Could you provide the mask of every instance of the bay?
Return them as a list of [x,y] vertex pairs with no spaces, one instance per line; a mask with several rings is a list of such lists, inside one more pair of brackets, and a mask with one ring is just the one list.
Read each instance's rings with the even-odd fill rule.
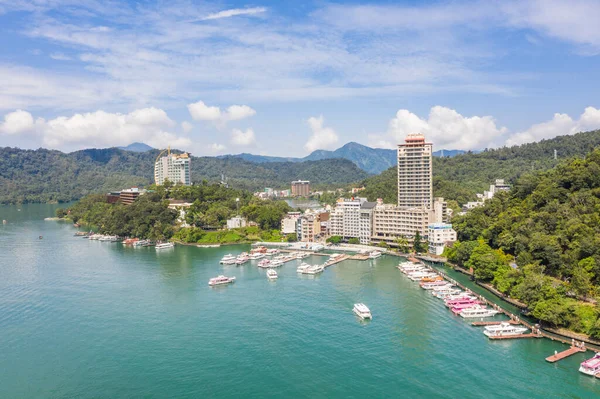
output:
[[[489,341],[480,330],[452,314],[441,303],[395,269],[399,259],[386,256],[373,261],[346,261],[331,267],[318,277],[297,276],[294,261],[277,270],[281,278],[272,282],[253,263],[239,267],[218,265],[222,255],[249,250],[249,246],[206,248],[177,246],[174,250],[158,252],[152,248],[131,249],[120,244],[91,241],[73,236],[75,229],[68,223],[42,220],[54,214],[55,205],[34,204],[0,207],[0,217],[9,223],[0,226],[0,397],[5,398],[234,398],[349,398],[378,397],[442,398],[599,398],[600,381],[577,372],[578,364],[591,354],[579,354],[551,365],[543,359],[566,346],[549,340]],[[361,323],[351,311],[354,302],[364,302],[372,309],[374,320]],[[209,288],[208,279],[219,274],[236,275],[237,281],[228,287]],[[323,263],[321,257],[307,258],[308,263]]]

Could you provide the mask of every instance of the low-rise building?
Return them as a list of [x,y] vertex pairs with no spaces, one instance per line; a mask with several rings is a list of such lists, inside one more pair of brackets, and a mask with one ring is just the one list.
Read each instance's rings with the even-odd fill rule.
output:
[[346,238],[360,238],[360,213],[361,205],[367,200],[364,198],[358,198],[344,199],[342,198],[337,201],[335,209],[330,214],[330,235],[335,236],[340,236]]
[[286,216],[282,219],[281,224],[281,234],[291,234],[297,232],[297,225],[298,219],[302,214],[299,212],[288,212]]
[[398,246],[397,242],[398,238],[404,238],[411,244],[417,232],[424,238],[427,236],[428,231],[427,227],[429,223],[432,212],[426,209],[418,207],[414,208],[406,207],[400,207],[396,205],[384,204],[379,200],[373,212],[373,232],[371,241],[374,243],[384,242],[391,246]]
[[441,255],[443,252],[445,247],[448,243],[452,243],[457,240],[457,236],[456,231],[453,231],[452,224],[444,223],[433,223],[428,225],[428,233],[429,253],[436,255]]
[[246,227],[247,225],[247,219],[238,215],[234,217],[227,220],[227,227],[228,229],[232,229]]
[[138,187],[133,187],[129,189],[122,190],[119,195],[120,202],[126,205],[130,205],[131,204],[141,195],[145,194],[147,190],[136,188]]
[[298,218],[297,231],[297,236],[299,241],[306,242],[314,242],[317,236],[321,234],[319,215],[314,213],[306,213]]

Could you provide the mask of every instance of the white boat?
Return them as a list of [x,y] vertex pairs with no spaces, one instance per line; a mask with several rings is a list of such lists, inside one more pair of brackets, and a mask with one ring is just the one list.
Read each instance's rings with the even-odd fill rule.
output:
[[162,243],[156,244],[155,248],[158,250],[174,248],[174,243],[170,242],[165,242],[167,243]]
[[370,252],[368,257],[371,259],[375,259],[381,257],[382,255],[383,254],[379,251],[375,250],[375,251]]
[[436,288],[432,291],[432,295],[437,298],[444,299],[449,296],[454,295],[461,293],[461,289],[451,288]]
[[353,308],[353,312],[362,319],[372,319],[372,315],[369,308],[364,304],[362,303],[356,303]]
[[271,262],[271,261],[267,259],[263,259],[258,263],[258,267],[264,268],[268,268]]
[[481,318],[490,317],[494,316],[499,313],[497,310],[485,307],[486,306],[475,305],[477,306],[470,307],[462,310],[459,315],[464,318]]
[[278,249],[268,249],[266,255],[269,256],[276,255],[280,253],[280,250]]
[[221,259],[220,263],[223,264],[234,264],[236,260],[236,256],[235,258],[232,254],[227,254]]
[[431,272],[419,272],[421,273],[416,273],[409,275],[409,279],[410,279],[413,281],[419,281],[425,278],[434,278],[439,276],[438,274]]
[[236,278],[234,277],[228,277],[223,275],[219,275],[218,277],[211,278],[208,283],[210,287],[211,286],[221,285],[233,283],[234,282]]
[[283,265],[285,263],[283,262],[275,259],[270,262],[269,267],[279,267]]
[[600,353],[596,353],[595,356],[581,363],[580,366],[579,371],[587,375],[594,376],[600,373]]
[[454,286],[453,284],[443,281],[436,282],[438,281],[434,282],[429,282],[423,283],[421,284],[421,288],[428,290],[449,289],[453,288]]
[[486,326],[483,332],[486,336],[491,337],[516,336],[525,333],[528,329],[524,327],[513,325],[507,322],[502,322],[501,324],[497,325]]
[[257,260],[265,257],[266,255],[264,253],[258,252],[254,252],[249,255],[249,259],[253,260]]
[[244,264],[249,261],[249,258],[247,257],[240,257],[238,256],[235,261],[236,266],[237,265],[241,265]]
[[458,299],[474,299],[472,300],[478,299],[477,297],[469,293],[460,291],[459,293],[453,295],[449,295],[444,298],[445,301],[450,301]]
[[297,271],[298,273],[302,273],[310,267],[310,265],[305,263],[303,263],[297,267]]
[[267,273],[267,278],[271,280],[274,280],[278,278],[277,272],[276,271],[272,269],[268,269],[266,275]]
[[137,240],[139,241],[135,241],[133,244],[134,247],[141,247],[149,243],[149,241],[147,240]]
[[295,257],[297,259],[303,259],[310,256],[308,253],[302,252],[298,252]]
[[[324,266],[320,265],[308,265],[310,266],[303,268],[302,271],[298,271],[303,274],[314,275],[321,273],[324,271]],[[297,270],[301,269],[299,267]]]

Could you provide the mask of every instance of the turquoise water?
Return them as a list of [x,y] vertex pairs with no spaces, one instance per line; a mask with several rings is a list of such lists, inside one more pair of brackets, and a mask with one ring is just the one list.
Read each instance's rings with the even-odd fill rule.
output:
[[[553,365],[543,359],[566,346],[546,340],[490,341],[477,329],[453,315],[438,301],[394,268],[398,261],[390,256],[367,262],[347,261],[327,269],[320,277],[297,276],[294,261],[278,269],[280,278],[274,282],[267,281],[264,270],[249,264],[239,267],[218,265],[223,254],[243,252],[248,246],[212,248],[179,247],[159,254],[152,248],[133,249],[117,244],[85,240],[73,236],[75,229],[66,223],[42,221],[53,213],[53,205],[23,205],[18,213],[15,207],[0,207],[0,218],[10,222],[0,228],[0,398],[234,398],[329,398],[400,397],[433,398],[599,398],[600,380],[577,373],[578,364],[591,354],[577,355]],[[364,302],[373,310],[373,322],[360,322],[351,311],[354,302]],[[238,277],[235,285],[208,288],[208,279],[222,273]]]

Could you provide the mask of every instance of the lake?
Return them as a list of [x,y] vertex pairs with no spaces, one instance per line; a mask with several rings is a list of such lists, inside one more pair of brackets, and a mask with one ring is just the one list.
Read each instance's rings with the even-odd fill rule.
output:
[[[239,267],[218,265],[221,257],[227,253],[238,254],[250,246],[202,248],[180,246],[161,253],[152,248],[130,248],[117,243],[92,241],[72,236],[76,230],[68,223],[42,220],[53,215],[55,205],[0,206],[0,218],[9,222],[0,226],[0,362],[0,398],[235,398],[371,398],[394,397],[425,398],[599,398],[600,381],[577,372],[578,364],[592,354],[578,354],[551,365],[543,359],[567,346],[544,339],[490,341],[476,328],[447,310],[444,305],[397,270],[398,258],[385,257],[368,261],[346,261],[329,268],[317,277],[297,275],[295,260],[278,269],[279,280],[268,281],[263,270],[250,263]],[[374,320],[361,323],[351,311],[355,302],[363,302],[371,308]],[[208,279],[221,274],[236,276],[235,284],[214,288],[207,286]],[[305,259],[310,263],[324,262],[319,256]]]

